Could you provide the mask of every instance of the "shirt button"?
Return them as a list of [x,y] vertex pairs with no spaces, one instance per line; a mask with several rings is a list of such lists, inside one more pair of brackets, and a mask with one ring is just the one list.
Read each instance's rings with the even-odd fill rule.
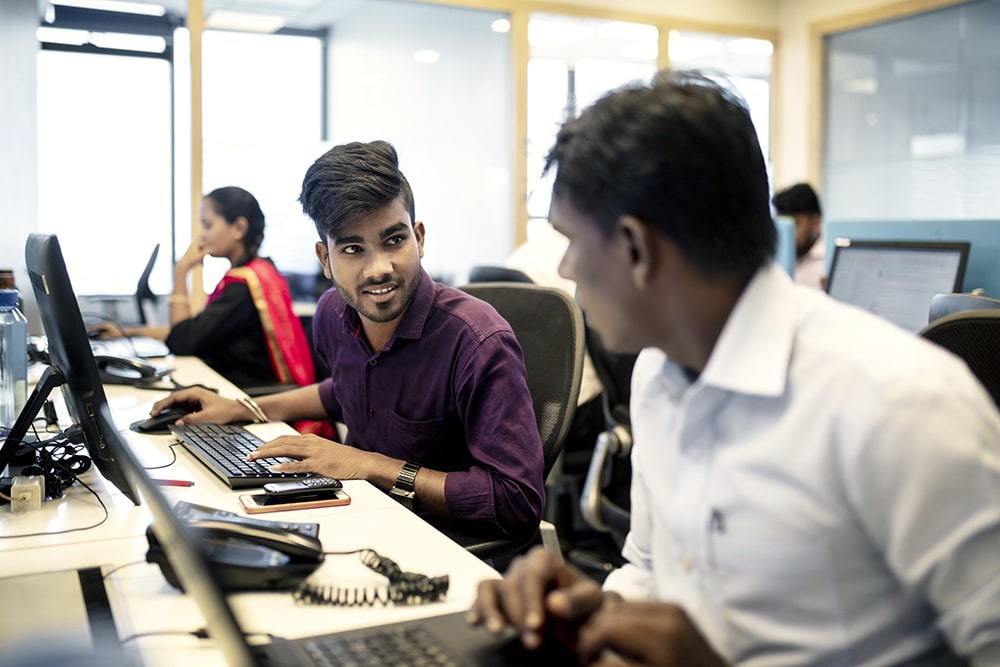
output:
[[686,573],[690,573],[693,569],[693,564],[691,560],[686,557],[682,557],[679,562],[681,570]]
[[368,414],[369,416],[373,416],[375,415],[375,411],[373,408],[369,408],[368,410]]
[[369,360],[369,365],[374,367],[375,366],[377,365],[377,359],[373,358]]

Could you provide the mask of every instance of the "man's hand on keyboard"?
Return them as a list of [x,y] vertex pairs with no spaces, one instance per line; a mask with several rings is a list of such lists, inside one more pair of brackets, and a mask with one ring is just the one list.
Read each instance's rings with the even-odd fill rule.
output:
[[181,420],[182,424],[205,423],[217,423],[221,424],[244,421],[254,421],[255,417],[247,407],[235,400],[222,397],[215,393],[199,387],[193,387],[174,392],[153,404],[150,414],[155,415],[165,409],[178,405],[189,408],[194,407],[196,410],[184,416]]
[[290,472],[295,473],[310,472],[337,479],[368,479],[371,473],[372,463],[375,458],[387,459],[384,456],[364,451],[310,434],[281,436],[265,444],[248,456],[249,461],[265,458],[287,457],[298,460],[273,465],[269,469],[279,472]]

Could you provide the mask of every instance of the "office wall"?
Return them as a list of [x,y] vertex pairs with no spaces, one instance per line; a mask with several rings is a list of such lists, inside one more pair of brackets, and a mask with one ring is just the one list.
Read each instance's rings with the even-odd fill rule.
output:
[[781,123],[774,132],[779,135],[775,143],[775,185],[779,187],[801,180],[811,180],[812,159],[818,157],[820,137],[813,133],[811,118],[820,111],[815,106],[821,104],[821,98],[813,96],[814,55],[811,51],[810,31],[813,24],[862,13],[875,13],[880,9],[892,6],[921,5],[918,0],[903,2],[896,0],[840,0],[833,2],[826,0],[775,0],[778,19],[777,27],[780,34],[780,49],[776,65],[780,76],[780,86],[777,92],[776,112]]
[[[398,149],[401,167],[413,187],[417,220],[424,222],[426,231],[424,266],[432,275],[451,281],[461,281],[472,265],[501,263],[513,247],[513,111],[510,45],[508,35],[490,31],[490,23],[505,14],[480,10],[369,0],[338,22],[330,37],[330,143],[386,139]],[[433,48],[441,58],[431,65],[414,62],[414,51]]]
[[39,13],[36,0],[0,0],[0,157],[0,231],[4,240],[0,245],[0,268],[14,268],[16,281],[24,297],[32,333],[40,333],[40,326],[24,267],[24,239],[37,228],[37,168],[36,83],[35,71],[38,46],[35,35]]

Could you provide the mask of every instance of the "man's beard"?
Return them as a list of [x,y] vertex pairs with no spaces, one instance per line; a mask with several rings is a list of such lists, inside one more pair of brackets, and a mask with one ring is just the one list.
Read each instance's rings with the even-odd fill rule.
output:
[[366,289],[374,288],[392,281],[388,280],[383,280],[377,283],[369,282],[359,287],[356,294],[350,292],[334,280],[335,287],[344,300],[364,318],[377,323],[383,323],[393,321],[405,312],[413,299],[419,282],[419,276],[412,283],[401,279],[395,281],[398,286],[396,291],[402,294],[402,300],[394,307],[395,301],[374,304],[374,308],[361,306],[364,296],[360,293]]
[[818,231],[808,238],[804,244],[798,245],[796,249],[797,253],[797,259],[801,259],[813,248],[820,235]]

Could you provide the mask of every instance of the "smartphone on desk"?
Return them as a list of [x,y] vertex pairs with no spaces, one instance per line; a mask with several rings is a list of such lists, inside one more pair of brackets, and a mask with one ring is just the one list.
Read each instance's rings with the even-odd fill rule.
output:
[[296,492],[248,494],[239,495],[239,500],[242,507],[249,514],[296,510],[348,505],[351,501],[350,496],[340,487],[338,488],[310,489],[300,490]]

